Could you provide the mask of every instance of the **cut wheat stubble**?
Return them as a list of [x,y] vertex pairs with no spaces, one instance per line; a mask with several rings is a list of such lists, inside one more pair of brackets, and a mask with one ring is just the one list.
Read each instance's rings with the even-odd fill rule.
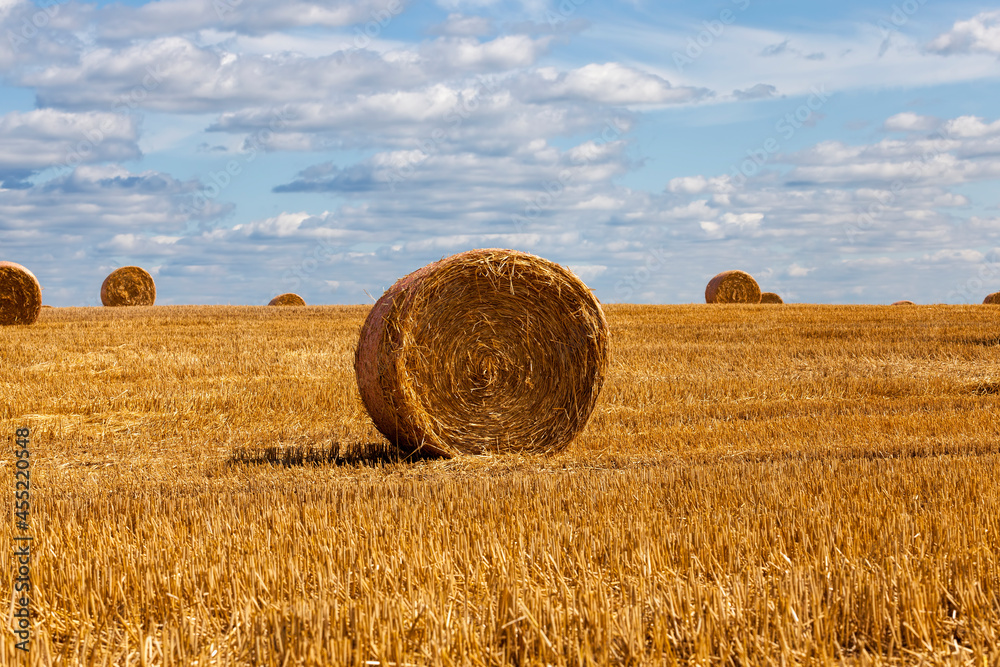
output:
[[601,306],[586,285],[567,269],[537,256],[512,250],[486,249],[457,254],[424,267],[397,281],[375,304],[362,328],[355,358],[355,373],[363,401],[378,430],[404,452],[420,451],[445,456],[510,452],[541,453],[561,450],[583,430],[595,405],[607,371],[608,328]]

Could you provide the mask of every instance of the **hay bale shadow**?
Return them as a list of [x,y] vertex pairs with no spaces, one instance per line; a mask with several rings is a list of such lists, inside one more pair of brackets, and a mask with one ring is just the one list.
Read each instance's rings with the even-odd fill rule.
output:
[[432,454],[416,452],[405,455],[386,441],[372,443],[344,443],[333,442],[328,446],[321,446],[310,444],[283,446],[278,445],[238,447],[232,451],[226,461],[226,466],[245,465],[270,465],[286,467],[314,465],[363,466],[375,467],[403,463],[414,463],[420,461],[441,458]]
[[961,344],[976,345],[986,347],[992,347],[1000,345],[1000,337],[994,336],[985,336],[983,337],[968,337],[956,338],[955,341]]

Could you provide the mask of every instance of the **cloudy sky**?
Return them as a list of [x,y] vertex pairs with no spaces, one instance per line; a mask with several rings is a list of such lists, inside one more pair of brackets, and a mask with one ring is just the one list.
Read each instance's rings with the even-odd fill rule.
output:
[[367,303],[402,275],[440,257],[475,247],[510,247],[533,252],[575,269],[605,302],[698,303],[712,274],[741,268],[790,301],[835,303],[976,302],[1000,287],[1000,16],[996,3],[745,0],[658,2],[647,0],[184,0],[105,2],[0,0],[0,258],[25,264],[38,275],[50,305],[98,305],[102,278],[119,265],[139,264],[156,275],[160,303],[263,304],[279,292],[296,291],[310,303]]

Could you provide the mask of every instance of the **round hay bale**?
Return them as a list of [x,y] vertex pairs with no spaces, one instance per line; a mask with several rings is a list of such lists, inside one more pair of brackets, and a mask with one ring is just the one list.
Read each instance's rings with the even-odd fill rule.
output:
[[599,302],[581,280],[565,268],[537,256],[513,250],[481,249],[454,255],[424,267],[398,280],[374,305],[362,328],[355,358],[356,377],[363,402],[380,433],[406,453],[421,451],[439,455],[554,452],[566,446],[583,430],[595,406],[607,369],[608,326]]
[[778,294],[771,292],[765,292],[761,294],[759,303],[764,304],[784,304],[783,300]]
[[733,270],[719,273],[707,284],[705,296],[707,303],[728,303],[755,304],[761,302],[761,291],[758,284],[751,275],[742,271]]
[[155,303],[156,293],[155,284],[151,275],[142,268],[135,266],[127,266],[118,269],[111,273],[104,281],[101,288],[101,300],[104,306],[116,307],[123,306],[151,306]]
[[31,325],[38,319],[42,306],[42,292],[40,284],[32,272],[23,266],[14,262],[0,261],[0,325]]
[[293,293],[286,293],[275,297],[268,303],[268,306],[304,306],[307,304],[302,297]]
[[913,302],[908,300],[900,300],[902,301],[897,301],[892,303],[891,305],[896,306],[913,305],[917,305]]
[[1000,305],[1000,292],[995,292],[986,296],[982,304],[987,304]]

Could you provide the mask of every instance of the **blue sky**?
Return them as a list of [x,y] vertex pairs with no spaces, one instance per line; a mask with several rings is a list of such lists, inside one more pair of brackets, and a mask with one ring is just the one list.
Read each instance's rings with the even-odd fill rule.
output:
[[278,293],[295,290],[311,303],[368,303],[398,277],[442,256],[476,247],[510,247],[533,252],[573,268],[605,302],[700,303],[708,279],[724,269],[742,268],[789,301],[833,303],[977,302],[1000,285],[1000,12],[993,4],[923,0],[888,3],[725,0],[719,2],[407,0],[169,0],[117,3],[0,1],[0,258],[25,264],[37,274],[52,306],[97,305],[102,278],[119,265],[139,264],[156,275],[159,303],[262,304]]

